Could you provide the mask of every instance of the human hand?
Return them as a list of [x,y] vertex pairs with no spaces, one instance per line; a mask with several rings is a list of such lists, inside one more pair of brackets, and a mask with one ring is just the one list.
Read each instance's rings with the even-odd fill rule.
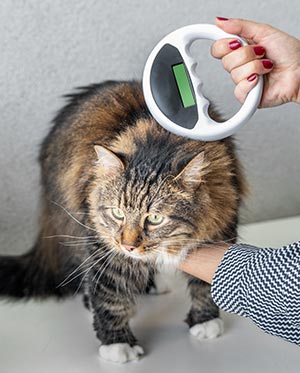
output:
[[263,75],[264,79],[264,87],[261,101],[259,107],[261,108],[277,106],[289,102],[296,102],[300,103],[300,40],[269,25],[254,22],[240,19],[226,19],[219,17],[216,20],[216,25],[226,32],[238,35],[246,39],[250,45],[242,47],[240,42],[235,39],[221,39],[213,43],[211,50],[213,56],[222,60],[224,68],[231,74],[232,79],[236,85],[234,94],[239,101],[243,103],[248,93],[258,83],[258,75]]

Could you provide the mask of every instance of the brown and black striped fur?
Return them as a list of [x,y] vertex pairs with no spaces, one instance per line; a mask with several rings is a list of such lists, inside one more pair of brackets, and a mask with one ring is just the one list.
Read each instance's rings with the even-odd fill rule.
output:
[[[129,321],[133,313],[136,296],[147,291],[152,283],[155,272],[166,262],[176,265],[187,251],[203,242],[222,241],[235,241],[238,216],[238,208],[245,190],[244,181],[231,138],[208,143],[180,138],[166,131],[157,124],[147,111],[139,82],[106,82],[81,89],[79,93],[70,96],[70,101],[55,118],[53,127],[43,143],[40,151],[42,194],[39,236],[32,250],[25,255],[17,257],[0,256],[0,295],[4,297],[22,298],[72,295],[79,291],[85,292],[94,316],[94,325],[98,338],[105,344],[125,342],[134,345],[136,341],[129,327]],[[219,312],[211,299],[209,285],[189,276],[192,306],[186,320],[190,326],[217,317]],[[149,224],[148,216],[151,211],[164,216],[164,223],[157,226]],[[123,219],[115,219],[111,210],[116,207],[126,214]],[[124,250],[124,244],[131,245],[131,251]]]

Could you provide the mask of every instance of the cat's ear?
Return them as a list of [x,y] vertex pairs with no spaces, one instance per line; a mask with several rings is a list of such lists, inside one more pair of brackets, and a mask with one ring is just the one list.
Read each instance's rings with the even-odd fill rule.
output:
[[114,153],[103,146],[95,145],[94,148],[96,152],[98,158],[97,163],[102,168],[106,175],[114,176],[123,172],[124,170],[124,165],[120,158]]
[[205,159],[204,152],[201,152],[190,161],[180,173],[176,176],[175,180],[180,183],[181,183],[183,187],[187,189],[194,190],[198,188],[200,184],[204,182],[204,176],[209,172],[208,169],[209,163]]

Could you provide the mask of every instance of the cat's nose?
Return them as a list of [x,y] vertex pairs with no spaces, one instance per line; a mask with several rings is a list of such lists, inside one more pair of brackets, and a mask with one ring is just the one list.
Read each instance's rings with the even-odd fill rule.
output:
[[128,251],[130,252],[136,249],[137,247],[133,245],[127,244],[122,243],[122,247]]

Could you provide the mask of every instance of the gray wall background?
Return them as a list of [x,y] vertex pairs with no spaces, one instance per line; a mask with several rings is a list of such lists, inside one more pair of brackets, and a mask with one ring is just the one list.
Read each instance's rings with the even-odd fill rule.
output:
[[[164,35],[178,27],[194,23],[214,23],[214,16],[241,17],[271,24],[299,37],[300,2],[295,0],[285,1],[270,1],[254,0],[247,2],[235,1],[173,0],[148,1],[140,0],[75,0],[71,1],[47,0],[2,0],[0,4],[0,113],[0,252],[20,252],[28,249],[35,237],[39,194],[39,170],[36,160],[40,142],[49,129],[51,119],[65,101],[60,97],[74,87],[109,79],[140,79],[146,58],[152,48]],[[300,214],[300,142],[299,106],[293,103],[279,108],[259,110],[251,121],[237,136],[240,156],[243,162],[252,191],[242,212],[243,222],[249,222]],[[209,43],[203,41],[194,47],[200,62],[200,69],[209,97],[214,97],[225,114],[229,115],[238,107],[233,98],[233,85],[219,62],[209,57]]]

